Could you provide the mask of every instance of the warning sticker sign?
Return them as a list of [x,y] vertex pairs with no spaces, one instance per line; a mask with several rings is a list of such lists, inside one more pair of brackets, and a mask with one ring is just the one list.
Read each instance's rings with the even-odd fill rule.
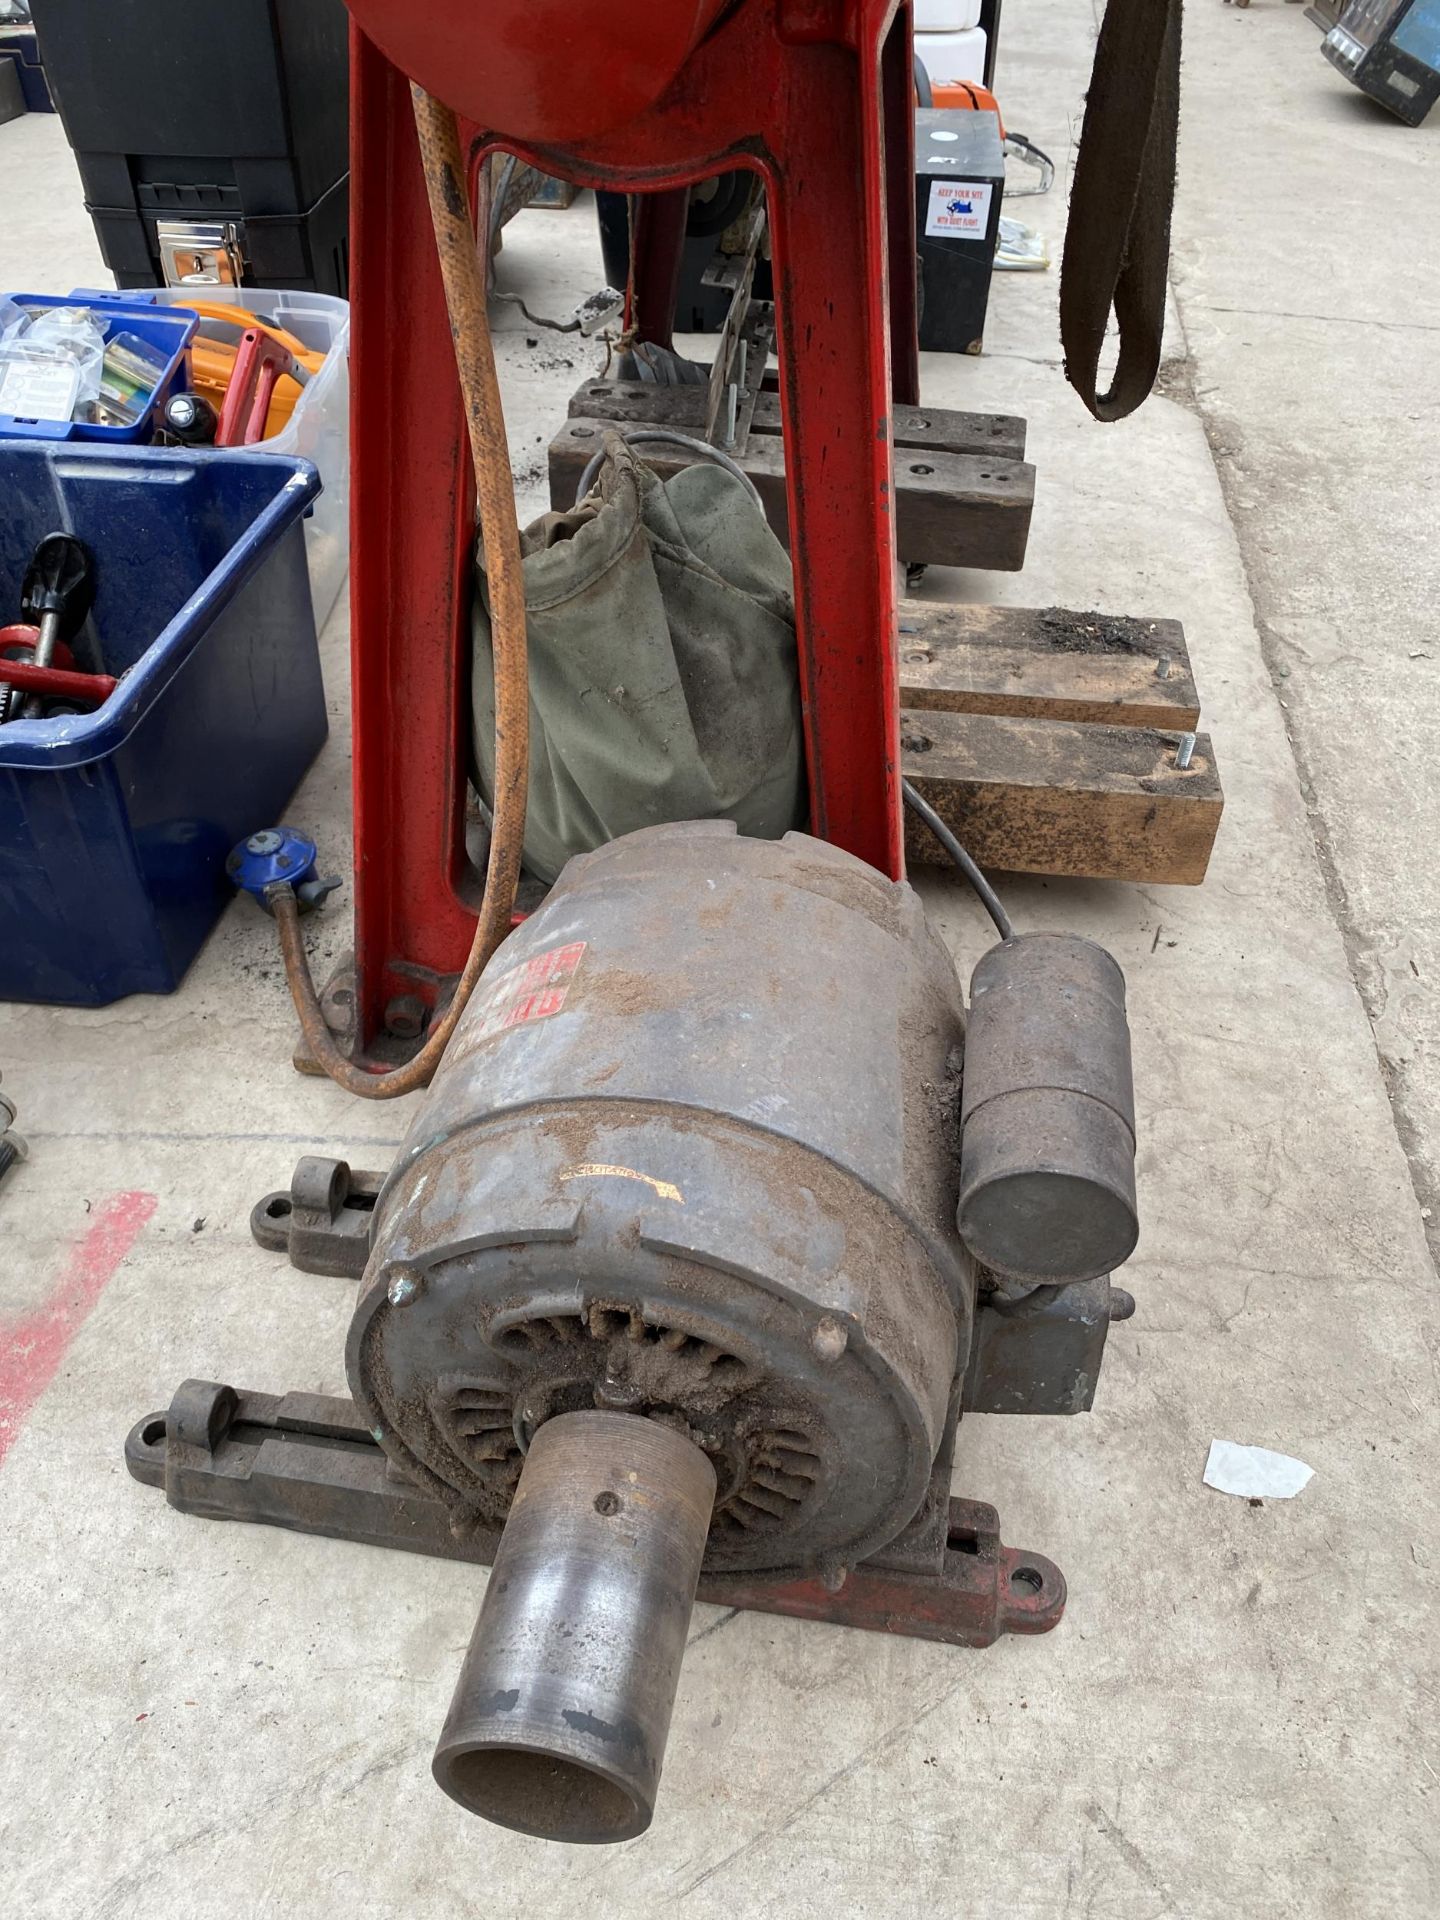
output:
[[573,977],[588,943],[581,941],[546,950],[501,974],[477,993],[463,1026],[466,1049],[495,1034],[554,1015],[564,1007]]
[[929,237],[953,236],[984,241],[987,232],[993,188],[992,183],[972,183],[942,179],[930,182],[930,195],[924,232]]

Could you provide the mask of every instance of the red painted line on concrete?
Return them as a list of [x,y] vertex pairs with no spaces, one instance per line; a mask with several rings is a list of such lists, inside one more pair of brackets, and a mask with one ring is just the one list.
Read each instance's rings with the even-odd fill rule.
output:
[[69,1346],[159,1204],[154,1194],[135,1191],[110,1195],[99,1207],[89,1226],[71,1247],[64,1269],[44,1305],[0,1331],[0,1463],[4,1458],[28,1415],[57,1372]]

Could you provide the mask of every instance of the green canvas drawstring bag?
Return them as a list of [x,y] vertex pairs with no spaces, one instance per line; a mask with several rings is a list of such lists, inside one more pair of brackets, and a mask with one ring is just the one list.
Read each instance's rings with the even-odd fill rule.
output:
[[[521,536],[528,620],[531,732],[525,866],[541,880],[553,881],[569,858],[635,829],[672,820],[730,818],[743,834],[771,839],[805,823],[807,808],[791,570],[788,556],[744,484],[719,466],[696,464],[663,482],[616,433],[609,433],[597,483],[571,511],[543,514]],[[478,784],[487,807],[493,794],[494,706],[491,630],[481,546],[473,611],[473,739]]]

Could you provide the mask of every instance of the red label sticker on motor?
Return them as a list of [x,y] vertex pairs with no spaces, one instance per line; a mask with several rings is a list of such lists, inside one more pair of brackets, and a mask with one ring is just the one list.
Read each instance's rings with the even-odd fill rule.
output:
[[564,1007],[571,982],[588,943],[580,941],[544,951],[501,974],[478,992],[464,1021],[464,1035],[467,1046],[514,1027],[553,1016]]

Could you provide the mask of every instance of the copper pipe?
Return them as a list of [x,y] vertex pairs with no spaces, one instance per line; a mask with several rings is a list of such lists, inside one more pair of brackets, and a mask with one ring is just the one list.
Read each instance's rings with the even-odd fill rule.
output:
[[482,971],[510,929],[524,840],[529,762],[529,701],[525,593],[512,475],[487,311],[485,275],[468,199],[455,113],[412,83],[412,99],[472,451],[493,629],[496,718],[492,831],[483,900],[472,946],[449,1007],[415,1058],[392,1072],[375,1075],[354,1064],[339,1050],[323,1016],[308,965],[295,895],[289,888],[277,889],[270,901],[277,921],[286,975],[307,1047],[322,1070],[344,1089],[370,1100],[400,1097],[428,1083]]

